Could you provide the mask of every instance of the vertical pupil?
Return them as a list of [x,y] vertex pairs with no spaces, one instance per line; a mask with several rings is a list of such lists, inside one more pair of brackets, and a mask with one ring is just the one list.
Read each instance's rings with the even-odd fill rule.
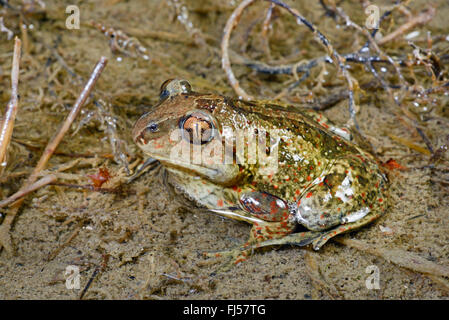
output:
[[189,139],[191,143],[199,142],[202,143],[208,142],[212,136],[212,134],[206,131],[209,129],[212,129],[212,125],[206,120],[193,115],[186,119],[184,123],[183,128],[185,130],[189,133]]

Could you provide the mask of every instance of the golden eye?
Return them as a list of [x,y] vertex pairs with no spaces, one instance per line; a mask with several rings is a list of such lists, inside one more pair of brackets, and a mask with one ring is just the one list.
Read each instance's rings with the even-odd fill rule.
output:
[[214,136],[215,132],[215,128],[212,120],[208,114],[199,111],[191,114],[181,119],[180,123],[180,127],[183,131],[183,135],[185,139],[191,143],[196,144],[204,144],[212,140]]

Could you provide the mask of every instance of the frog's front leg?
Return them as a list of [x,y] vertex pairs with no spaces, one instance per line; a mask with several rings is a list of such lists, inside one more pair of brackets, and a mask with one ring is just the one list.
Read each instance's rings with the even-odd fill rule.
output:
[[237,264],[245,260],[258,247],[258,243],[263,243],[270,240],[282,238],[289,234],[294,230],[296,223],[290,219],[289,207],[285,201],[269,193],[256,191],[243,192],[240,196],[240,202],[242,210],[237,209],[231,213],[231,210],[210,210],[221,215],[229,217],[236,215],[248,222],[252,224],[249,240],[242,246],[229,250],[204,253],[206,257],[225,257],[229,258],[229,263],[225,266],[223,270],[229,269],[233,264]]

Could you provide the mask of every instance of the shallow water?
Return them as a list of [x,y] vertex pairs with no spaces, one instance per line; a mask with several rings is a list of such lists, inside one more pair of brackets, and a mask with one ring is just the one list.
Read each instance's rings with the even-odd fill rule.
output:
[[[218,267],[203,258],[197,252],[229,248],[245,241],[249,231],[248,225],[186,208],[163,186],[163,171],[158,169],[141,177],[118,193],[103,193],[61,186],[47,186],[28,196],[11,231],[15,253],[12,257],[6,250],[0,251],[0,299],[77,299],[96,268],[101,269],[84,297],[91,299],[268,299],[447,299],[448,278],[430,276],[390,262],[365,250],[360,250],[332,241],[316,253],[308,248],[286,247],[256,254],[229,272],[210,275]],[[225,23],[239,1],[189,1],[104,0],[88,1],[46,1],[45,11],[38,6],[22,18],[27,30],[19,30],[20,16],[11,9],[1,9],[5,25],[22,39],[23,45],[20,78],[20,107],[15,126],[7,166],[0,181],[0,196],[5,198],[17,190],[36,164],[43,149],[69,111],[96,62],[103,54],[110,60],[94,90],[93,96],[47,166],[51,170],[59,169],[61,182],[84,185],[93,183],[88,176],[97,173],[99,168],[107,168],[112,178],[102,187],[113,188],[123,184],[127,177],[126,165],[131,169],[144,157],[131,140],[130,131],[135,120],[158,101],[159,86],[169,78],[187,78],[196,91],[235,95],[221,67],[220,41]],[[391,183],[391,205],[387,214],[373,224],[341,237],[361,241],[376,248],[398,250],[415,254],[428,261],[449,269],[448,159],[447,153],[431,169],[425,143],[415,129],[415,124],[422,129],[435,150],[445,143],[449,133],[447,92],[424,97],[396,92],[404,100],[405,109],[416,117],[416,123],[408,121],[401,110],[381,87],[376,89],[367,85],[356,100],[360,108],[357,118],[361,130],[382,162],[392,159],[407,169],[388,170]],[[246,11],[232,36],[231,49],[239,55],[274,65],[288,64],[323,56],[326,52],[309,31],[284,11],[276,11],[269,37],[269,53],[260,32],[268,4],[261,1]],[[315,67],[307,80],[280,98],[313,107],[345,89],[345,79],[337,77],[335,68],[328,64]],[[355,51],[363,45],[365,38],[328,16],[318,2],[290,1],[308,20],[313,22],[341,54]],[[434,19],[424,26],[406,32],[417,45],[427,49],[427,30],[434,39],[432,50],[440,57],[446,79],[449,48],[449,30],[445,21],[449,8],[446,0],[440,0]],[[267,76],[234,62],[233,69],[243,88],[257,98],[272,99],[296,80],[292,75]],[[0,32],[0,105],[5,107],[10,95],[10,73],[13,42]],[[147,50],[143,53],[134,47],[112,53],[108,37],[89,24],[91,20],[122,31]],[[399,59],[412,55],[413,49],[400,37],[381,47],[388,54]],[[430,87],[432,82],[425,68],[413,65],[414,75],[405,67],[401,68],[408,82]],[[324,111],[329,118],[343,125],[349,118],[347,99]],[[354,22],[363,25],[366,16],[359,2],[343,2],[342,7]],[[64,274],[68,265],[79,267],[81,278],[80,290],[67,289]],[[67,4],[77,4],[80,10],[80,29],[67,29]],[[395,11],[393,18],[382,24],[382,34],[389,34],[407,21],[402,13]],[[359,65],[351,64],[350,72],[362,85],[375,81],[370,72]],[[365,282],[369,275],[366,271],[370,265],[379,269],[380,289],[368,289]],[[385,64],[381,70],[393,84],[399,82],[392,67]],[[414,16],[427,7],[425,0],[411,3],[410,10]],[[382,13],[386,4],[377,1]],[[20,1],[9,1],[15,7]],[[411,143],[422,149],[410,148]],[[415,38],[412,31],[420,31]]]

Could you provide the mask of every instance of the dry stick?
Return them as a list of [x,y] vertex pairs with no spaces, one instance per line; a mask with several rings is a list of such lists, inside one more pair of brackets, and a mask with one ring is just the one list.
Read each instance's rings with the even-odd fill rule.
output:
[[47,260],[48,261],[50,261],[54,259],[59,253],[63,249],[68,246],[71,241],[77,236],[82,228],[84,221],[80,221],[78,225],[75,229],[69,236],[64,243],[59,246],[52,252],[48,255]]
[[[401,83],[401,86],[405,88],[407,87],[406,82],[400,70],[399,63],[395,61],[389,56],[384,53],[379,47],[375,40],[368,30],[361,27],[350,19],[342,9],[338,7],[336,12],[344,19],[347,25],[352,27],[361,33],[365,35],[368,39],[368,43],[370,43],[379,56],[379,58],[387,61],[394,67],[397,74]],[[373,68],[371,63],[368,63],[372,73],[382,82],[385,89],[392,97],[391,90],[381,79],[376,73],[375,69]],[[366,48],[368,49],[368,45]]]
[[346,80],[348,85],[348,94],[350,119],[349,126],[354,125],[360,134],[361,131],[357,123],[356,118],[356,112],[357,114],[356,106],[354,100],[354,84],[358,85],[357,81],[353,78],[347,70],[345,65],[346,59],[339,54],[333,47],[328,40],[313,24],[308,21],[295,9],[289,7],[289,6],[278,0],[267,0],[285,9],[296,18],[298,22],[300,22],[306,26],[322,44],[324,46],[337,68],[339,68]]
[[379,40],[376,42],[380,45],[382,45],[387,42],[390,41],[403,34],[410,30],[416,26],[422,25],[427,23],[432,19],[435,14],[435,8],[431,7],[427,11],[423,12],[406,23],[404,24],[393,32],[383,37]]
[[257,0],[246,0],[241,2],[239,6],[234,10],[228,20],[224,29],[223,39],[221,43],[222,59],[222,67],[225,71],[228,79],[232,87],[239,97],[240,99],[249,100],[253,100],[253,97],[249,95],[240,87],[239,82],[236,78],[231,68],[230,60],[228,50],[230,37],[232,30],[236,27],[244,9]]
[[342,238],[335,238],[335,241],[356,249],[382,258],[389,262],[401,267],[423,274],[427,276],[434,281],[443,286],[445,290],[449,290],[449,283],[441,277],[449,277],[449,267],[436,264],[414,253],[399,249],[391,248],[383,248],[374,246],[358,240]]
[[23,188],[18,191],[6,199],[1,201],[0,202],[0,208],[4,207],[12,203],[30,193],[34,191],[55,181],[56,181],[57,177],[56,176],[51,174],[46,176],[42,178],[36,182],[29,185],[25,188]]
[[[22,191],[35,182],[37,179],[41,170],[43,170],[51,156],[61,141],[79,112],[85,103],[98,79],[106,65],[108,60],[104,57],[102,57],[97,63],[89,79],[83,89],[75,104],[56,135],[47,145],[38,163],[30,176],[20,190]],[[23,197],[12,204],[13,208],[7,215],[3,223],[0,227],[0,249],[2,246],[12,255],[12,247],[9,232],[11,226],[24,199]]]
[[19,66],[21,51],[21,43],[20,39],[16,36],[15,40],[13,60],[11,75],[11,98],[6,108],[5,119],[1,124],[0,139],[0,163],[1,165],[4,161],[9,143],[12,135],[15,119],[18,109],[18,86],[19,70]]
[[[337,67],[340,69],[348,84],[349,110],[352,124],[360,131],[355,118],[356,112],[356,107],[354,101],[354,80],[345,67],[345,60],[332,46],[326,37],[312,24],[303,17],[302,17],[298,11],[289,7],[289,6],[278,0],[267,0],[270,2],[285,9],[297,19],[297,21],[305,25],[314,35],[325,48],[327,51],[329,56]],[[221,45],[222,55],[222,66],[226,73],[228,79],[235,92],[237,93],[240,99],[251,100],[254,98],[247,94],[240,86],[231,68],[228,50],[231,31],[236,27],[244,9],[257,0],[245,0],[235,9],[229,18],[224,29],[224,33]]]

